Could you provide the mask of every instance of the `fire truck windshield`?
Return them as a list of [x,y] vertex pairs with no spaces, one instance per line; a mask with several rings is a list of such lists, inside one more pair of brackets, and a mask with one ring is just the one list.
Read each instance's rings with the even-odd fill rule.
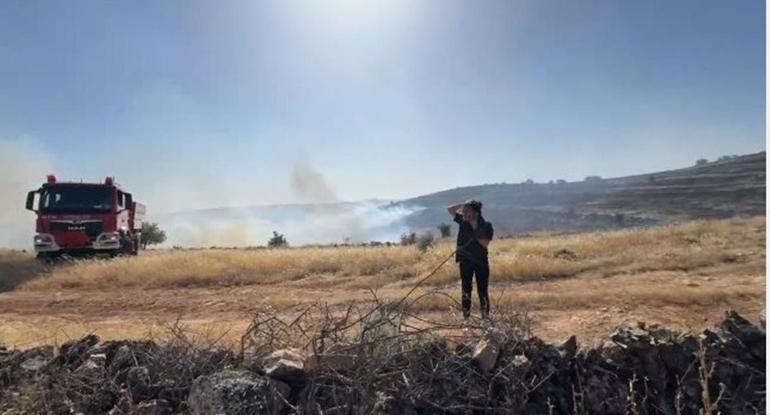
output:
[[40,200],[40,210],[48,212],[57,211],[108,211],[111,209],[113,202],[112,198],[113,192],[112,188],[100,186],[44,186]]

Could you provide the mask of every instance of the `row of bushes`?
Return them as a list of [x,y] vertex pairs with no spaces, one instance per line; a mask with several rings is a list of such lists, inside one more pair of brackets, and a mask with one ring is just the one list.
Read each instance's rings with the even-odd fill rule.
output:
[[[400,244],[403,246],[416,245],[421,252],[425,252],[435,244],[436,239],[433,233],[429,231],[419,235],[415,232],[411,232],[405,233],[400,236]],[[275,248],[286,247],[289,245],[285,235],[274,231],[272,236],[268,241],[267,246],[270,248]],[[446,238],[451,236],[451,225],[443,223],[437,227],[442,238]]]

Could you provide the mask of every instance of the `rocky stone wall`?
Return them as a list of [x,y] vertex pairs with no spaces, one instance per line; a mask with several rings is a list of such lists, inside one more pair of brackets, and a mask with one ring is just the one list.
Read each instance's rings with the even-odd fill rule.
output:
[[221,348],[199,348],[178,339],[160,343],[149,341],[101,341],[93,335],[69,342],[55,350],[47,346],[24,350],[0,349],[0,413],[170,414],[175,413],[208,414],[468,414],[699,414],[753,414],[765,412],[765,330],[730,311],[718,326],[698,334],[674,332],[658,326],[639,325],[620,328],[599,348],[580,349],[574,336],[558,346],[533,337],[525,337],[509,326],[491,323],[476,337],[457,339],[433,335],[413,336],[389,329],[359,336],[359,341],[315,337],[316,342],[305,350],[264,346],[259,353],[252,349],[237,353]]

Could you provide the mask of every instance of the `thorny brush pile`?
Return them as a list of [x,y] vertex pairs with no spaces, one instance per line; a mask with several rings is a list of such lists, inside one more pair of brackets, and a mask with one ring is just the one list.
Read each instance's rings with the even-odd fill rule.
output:
[[172,327],[172,338],[162,341],[101,341],[94,335],[63,344],[55,354],[52,347],[3,352],[0,358],[0,413],[67,413],[156,414],[177,413],[365,414],[520,413],[545,414],[746,414],[765,413],[765,331],[730,311],[718,327],[698,334],[676,333],[657,326],[620,327],[601,347],[579,350],[574,337],[560,345],[551,345],[529,335],[526,315],[509,311],[497,312],[490,321],[472,321],[462,327],[426,321],[410,313],[406,304],[375,301],[366,307],[350,306],[343,315],[331,313],[321,305],[314,305],[289,322],[268,314],[258,314],[243,337],[240,350],[234,351],[190,340],[181,326]]

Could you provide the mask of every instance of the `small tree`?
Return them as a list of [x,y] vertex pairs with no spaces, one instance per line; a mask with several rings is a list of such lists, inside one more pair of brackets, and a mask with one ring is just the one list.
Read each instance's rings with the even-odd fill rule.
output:
[[704,158],[703,158],[696,160],[696,166],[700,166],[704,165],[708,163],[708,160]]
[[166,235],[164,231],[160,229],[157,223],[145,222],[142,224],[141,237],[141,241],[142,249],[146,249],[148,245],[160,244],[166,241]]
[[442,238],[447,238],[451,236],[451,225],[444,223],[438,225],[438,229]]
[[281,234],[275,231],[273,231],[273,236],[269,239],[267,244],[269,248],[275,248],[284,247],[288,246],[288,242],[283,234]]
[[624,221],[625,217],[623,213],[616,213],[614,216],[617,226],[623,226]]
[[736,155],[723,155],[718,158],[717,161],[720,162],[732,160],[738,158],[738,156]]
[[417,236],[415,232],[409,232],[411,233],[406,233],[402,234],[400,238],[400,242],[402,246],[412,245],[416,243],[417,239]]
[[434,245],[434,236],[432,232],[428,231],[422,235],[418,238],[416,244],[419,251],[423,253],[425,252]]

